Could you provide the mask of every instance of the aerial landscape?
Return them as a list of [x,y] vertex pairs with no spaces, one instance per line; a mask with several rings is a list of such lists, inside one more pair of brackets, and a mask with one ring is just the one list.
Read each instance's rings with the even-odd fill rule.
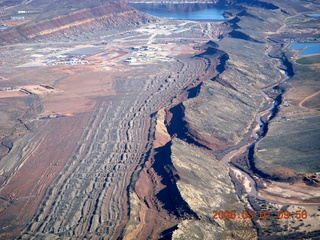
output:
[[320,239],[320,2],[316,0],[166,0],[88,0],[0,0],[0,239],[247,239]]

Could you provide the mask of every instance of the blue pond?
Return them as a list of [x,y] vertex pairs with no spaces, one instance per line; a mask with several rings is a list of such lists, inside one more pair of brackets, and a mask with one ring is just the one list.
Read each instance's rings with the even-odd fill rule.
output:
[[320,17],[320,13],[316,13],[312,14],[307,14],[307,16],[312,17]]
[[217,9],[214,5],[210,4],[129,4],[138,10],[153,16],[165,18],[181,19],[194,20],[222,20],[226,19],[223,17],[224,9]]
[[312,43],[293,43],[290,47],[290,49],[301,50],[303,50],[297,55],[300,56],[312,54],[316,54],[320,53],[320,42],[314,42]]

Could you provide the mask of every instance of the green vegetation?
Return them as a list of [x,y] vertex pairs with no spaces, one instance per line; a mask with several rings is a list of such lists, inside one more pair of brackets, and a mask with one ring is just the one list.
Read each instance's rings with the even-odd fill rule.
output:
[[300,64],[307,65],[313,64],[320,63],[320,55],[317,55],[313,56],[303,57],[296,60],[296,63]]
[[[257,144],[257,153],[258,158],[274,166],[278,166],[278,168],[284,167],[292,170],[298,173],[316,172],[320,171],[320,164],[319,160],[320,150],[319,138],[320,132],[319,123],[320,119],[319,115],[314,117],[305,117],[304,119],[294,120],[289,120],[278,123],[274,123],[267,136]],[[257,167],[264,172],[268,170],[264,164],[257,159]]]

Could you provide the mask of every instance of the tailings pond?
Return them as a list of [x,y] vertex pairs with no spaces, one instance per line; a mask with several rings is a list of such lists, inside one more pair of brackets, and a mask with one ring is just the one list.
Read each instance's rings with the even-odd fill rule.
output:
[[308,43],[293,43],[290,47],[290,49],[297,50],[302,50],[298,55],[298,56],[302,56],[312,54],[319,54],[320,52],[320,42],[310,42]]
[[165,18],[179,19],[196,20],[219,20],[221,21],[226,19],[223,15],[225,9],[219,8],[212,4],[167,4],[135,3],[130,3],[130,5],[140,11],[148,14],[153,16]]
[[320,13],[315,13],[311,14],[307,14],[307,16],[312,17],[320,17]]

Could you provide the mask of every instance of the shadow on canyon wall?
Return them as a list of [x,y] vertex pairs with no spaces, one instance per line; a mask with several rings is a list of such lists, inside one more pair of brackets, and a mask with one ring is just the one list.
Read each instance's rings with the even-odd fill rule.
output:
[[163,208],[171,214],[175,215],[178,219],[199,219],[197,215],[189,206],[181,196],[180,192],[176,184],[176,183],[180,178],[176,170],[173,165],[171,158],[171,147],[172,143],[170,141],[164,146],[156,149],[156,153],[154,157],[155,161],[154,162],[153,167],[157,174],[162,178],[161,183],[166,187],[160,191],[156,196],[163,204]]

